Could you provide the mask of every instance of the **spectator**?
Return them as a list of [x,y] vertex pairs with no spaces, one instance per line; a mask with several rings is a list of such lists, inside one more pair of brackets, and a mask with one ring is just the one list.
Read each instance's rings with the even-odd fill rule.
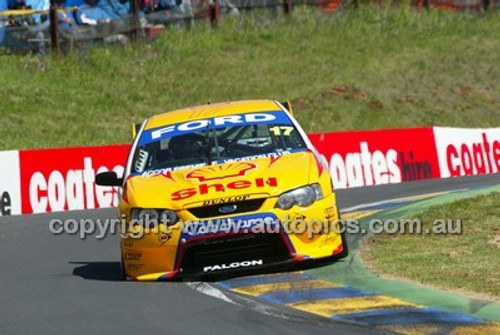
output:
[[[4,37],[6,26],[6,19],[0,17],[0,46],[4,45],[3,44]],[[0,12],[6,11],[8,8],[8,4],[7,0],[0,0]]]
[[71,12],[67,12],[59,10],[63,8],[64,0],[58,0],[56,3],[56,7],[59,9],[57,14],[59,26],[60,29],[67,29],[74,28],[76,27],[76,23]]
[[[26,0],[25,2],[26,6],[27,6],[34,10],[41,11],[48,11],[50,8],[50,0]],[[42,19],[41,15],[37,14],[33,16],[34,22],[38,24],[42,23]]]
[[21,1],[22,3],[22,5],[25,6],[24,2],[21,0],[7,0],[8,8],[9,9],[21,9],[24,7],[19,7]]
[[58,23],[60,34],[59,36],[60,40],[60,47],[63,52],[70,50],[75,43],[80,46],[84,45],[86,39],[94,37],[94,32],[81,32],[77,24],[73,11],[64,11],[65,4],[65,0],[56,0],[55,4],[58,10],[57,13]]

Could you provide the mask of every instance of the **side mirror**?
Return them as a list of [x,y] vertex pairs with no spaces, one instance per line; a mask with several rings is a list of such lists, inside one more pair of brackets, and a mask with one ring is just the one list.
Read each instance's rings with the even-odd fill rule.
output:
[[104,172],[100,173],[95,176],[95,182],[97,185],[104,186],[122,186],[123,182],[123,178],[118,178],[116,172],[112,171],[107,171],[109,172]]

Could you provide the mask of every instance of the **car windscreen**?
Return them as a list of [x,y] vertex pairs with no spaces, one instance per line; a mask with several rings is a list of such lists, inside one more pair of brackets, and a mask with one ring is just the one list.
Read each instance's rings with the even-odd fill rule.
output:
[[145,130],[142,134],[133,157],[132,174],[146,173],[159,170],[228,162],[283,154],[307,149],[302,137],[288,116],[282,111],[239,114],[191,121]]

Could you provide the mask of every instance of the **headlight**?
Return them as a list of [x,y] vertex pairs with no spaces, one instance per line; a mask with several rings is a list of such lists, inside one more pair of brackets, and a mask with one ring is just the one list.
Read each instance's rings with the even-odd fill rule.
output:
[[147,222],[152,223],[164,223],[168,225],[175,224],[178,220],[178,216],[174,212],[170,210],[156,209],[145,209],[135,208],[137,209],[132,209],[131,214],[132,219],[137,219],[143,224]]
[[289,209],[295,205],[302,207],[307,207],[313,204],[315,201],[324,198],[320,186],[317,184],[313,184],[303,187],[281,194],[278,198],[277,202],[276,207],[283,209]]
[[159,214],[157,210],[153,209],[133,209],[131,213],[132,218],[138,220],[142,222],[151,221],[156,220],[154,221],[158,221],[159,217]]
[[175,224],[178,220],[178,218],[174,211],[169,210],[165,210],[161,212],[160,217],[160,222],[161,222],[167,225],[171,225]]

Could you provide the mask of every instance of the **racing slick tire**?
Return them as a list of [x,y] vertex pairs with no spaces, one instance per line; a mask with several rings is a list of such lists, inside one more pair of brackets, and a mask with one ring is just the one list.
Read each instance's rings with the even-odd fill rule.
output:
[[120,268],[119,279],[125,281],[127,280],[127,276],[126,274],[125,267],[124,263],[123,254],[121,255]]
[[[341,231],[341,237],[343,248],[343,250],[337,255],[338,259],[341,259],[347,257],[349,253],[348,246],[346,228],[345,230],[345,225],[344,223],[340,223],[342,224]],[[339,221],[341,221],[340,211],[339,210],[337,206],[337,210]]]

